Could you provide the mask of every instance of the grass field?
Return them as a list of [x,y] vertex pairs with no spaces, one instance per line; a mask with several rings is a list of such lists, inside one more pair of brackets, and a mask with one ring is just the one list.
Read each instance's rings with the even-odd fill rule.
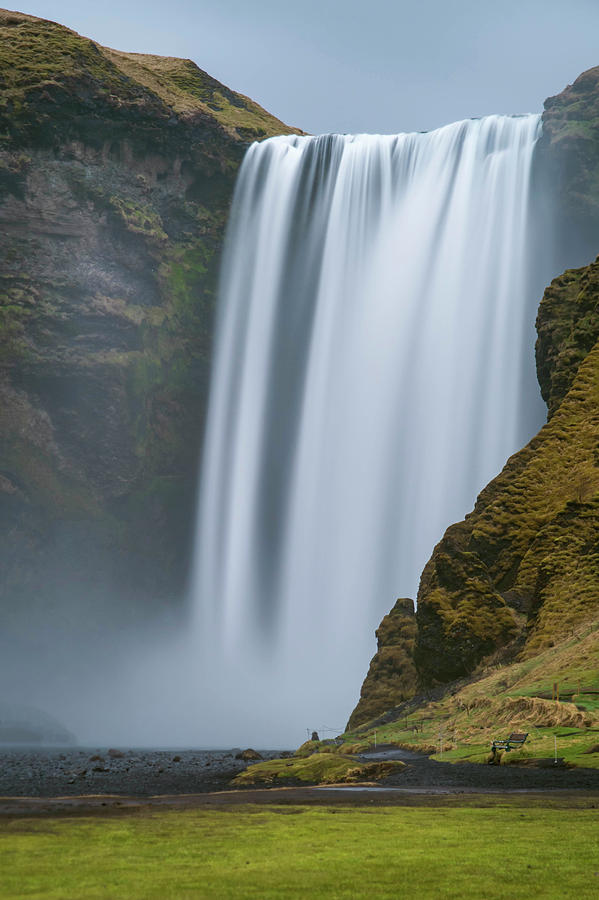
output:
[[431,807],[255,806],[221,810],[196,809],[92,818],[19,818],[0,823],[0,898],[125,898],[129,900],[156,898],[216,898],[392,898],[592,898],[599,896],[599,810],[591,807],[591,800],[577,802],[580,808],[558,808],[562,800],[546,800],[553,808],[541,807],[523,798],[488,798],[489,807],[471,799],[456,808],[454,800]]

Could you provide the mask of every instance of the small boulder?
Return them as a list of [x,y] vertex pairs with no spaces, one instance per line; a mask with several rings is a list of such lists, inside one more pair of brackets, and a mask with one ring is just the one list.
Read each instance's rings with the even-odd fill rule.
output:
[[117,749],[113,748],[109,748],[107,752],[108,756],[113,759],[124,758],[125,754],[121,751]]
[[256,751],[250,748],[249,748],[242,751],[235,756],[236,759],[246,761],[258,761],[263,759],[262,755]]
[[97,754],[90,756],[88,761],[93,762],[104,762],[104,758],[101,756]]
[[172,759],[173,762],[180,762],[181,760],[181,756],[179,755],[175,755]]

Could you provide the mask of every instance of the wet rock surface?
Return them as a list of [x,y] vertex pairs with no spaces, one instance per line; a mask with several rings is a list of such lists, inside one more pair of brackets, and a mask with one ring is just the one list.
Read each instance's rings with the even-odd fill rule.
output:
[[[89,794],[125,794],[129,796],[150,796],[158,794],[201,793],[226,789],[231,778],[246,769],[247,762],[234,758],[239,749],[214,751],[198,750],[155,750],[118,748],[123,755],[118,757],[104,749],[92,748],[63,749],[9,748],[0,750],[0,796],[50,797]],[[261,750],[262,758],[268,759],[280,756],[282,751]]]

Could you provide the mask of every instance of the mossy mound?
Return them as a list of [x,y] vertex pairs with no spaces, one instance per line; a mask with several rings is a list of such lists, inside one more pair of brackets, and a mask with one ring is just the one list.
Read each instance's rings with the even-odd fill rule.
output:
[[336,753],[336,746],[334,741],[326,740],[323,741],[309,740],[305,742],[295,751],[294,756],[299,757],[306,757],[316,753]]
[[367,781],[378,781],[406,767],[401,761],[393,761],[363,763],[346,755],[326,753],[315,753],[305,757],[296,757],[292,759],[276,759],[252,765],[231,782],[237,786],[243,786],[261,784],[320,784],[353,783]]

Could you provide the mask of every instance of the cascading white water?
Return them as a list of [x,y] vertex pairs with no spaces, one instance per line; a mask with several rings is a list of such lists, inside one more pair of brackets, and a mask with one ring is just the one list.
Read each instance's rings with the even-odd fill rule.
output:
[[373,630],[398,596],[415,596],[420,572],[445,528],[469,511],[478,491],[541,424],[542,406],[522,410],[523,387],[535,382],[530,338],[536,296],[528,296],[529,182],[539,115],[462,121],[430,133],[374,136],[277,137],[249,147],[238,179],[223,266],[215,362],[204,455],[194,585],[203,652],[233,677],[222,691],[212,683],[223,718],[244,716],[243,733],[286,739],[307,727],[342,726],[355,702],[374,647]]

